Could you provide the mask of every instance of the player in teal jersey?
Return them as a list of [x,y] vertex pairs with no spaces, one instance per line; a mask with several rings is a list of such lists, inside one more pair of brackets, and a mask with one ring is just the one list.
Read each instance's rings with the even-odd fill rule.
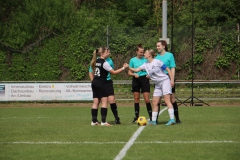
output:
[[[156,45],[157,49],[158,52],[156,57],[154,58],[160,60],[170,69],[174,79],[175,77],[175,71],[176,65],[174,57],[172,53],[168,52],[167,42],[163,40],[159,40]],[[176,119],[176,123],[181,123],[180,119],[179,118],[178,106],[176,102],[175,95],[175,85],[172,89],[171,101],[174,109],[174,115]],[[168,74],[168,73],[165,69],[165,73]],[[159,105],[159,112],[160,110],[160,103]],[[161,100],[160,101],[161,103]]]
[[[115,124],[121,124],[120,121],[120,117],[119,119],[117,105],[115,100],[113,84],[113,80],[112,82],[110,71],[107,76],[107,82],[106,86],[108,93],[108,101],[110,105],[112,112],[115,118]],[[94,75],[91,65],[89,68],[89,76],[91,81],[93,80],[94,76]],[[109,57],[104,60],[107,61],[112,68],[114,69],[114,64],[111,58]],[[110,56],[110,51],[108,48],[108,50]]]
[[[170,119],[166,125],[167,127],[176,123],[174,117],[174,110],[170,99],[171,97],[172,92],[172,88],[174,85],[174,80],[171,72],[169,68],[160,60],[154,59],[154,58],[156,54],[154,50],[150,49],[145,51],[144,56],[148,61],[142,65],[138,68],[128,68],[131,70],[135,72],[137,72],[141,70],[145,70],[148,74],[148,75],[154,84],[155,85],[153,93],[152,106],[153,106],[152,117],[152,121],[149,122],[150,125],[156,125],[157,123],[156,121],[158,113],[158,104],[161,97],[164,97],[164,100],[167,105]],[[168,75],[163,71],[165,70],[169,71],[169,75]]]
[[[144,70],[137,72],[133,72],[130,70],[128,70],[128,75],[132,76],[132,91],[134,95],[134,105],[135,117],[133,121],[134,123],[138,119],[140,110],[140,104],[139,106],[140,100],[140,90],[143,95],[146,105],[147,110],[151,121],[152,117],[152,107],[151,105],[149,96],[150,92],[150,86],[149,77],[147,76],[147,72]],[[143,57],[144,49],[141,44],[138,44],[136,51],[137,56],[131,59],[130,58],[129,67],[133,68],[137,68],[146,62],[147,62],[147,59]]]

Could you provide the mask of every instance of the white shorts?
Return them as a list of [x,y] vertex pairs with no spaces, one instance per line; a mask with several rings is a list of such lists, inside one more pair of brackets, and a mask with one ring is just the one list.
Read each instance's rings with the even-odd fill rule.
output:
[[155,97],[156,96],[160,96],[160,97],[168,94],[172,94],[172,89],[170,79],[165,79],[167,80],[163,80],[163,81],[156,84],[155,85],[153,96]]

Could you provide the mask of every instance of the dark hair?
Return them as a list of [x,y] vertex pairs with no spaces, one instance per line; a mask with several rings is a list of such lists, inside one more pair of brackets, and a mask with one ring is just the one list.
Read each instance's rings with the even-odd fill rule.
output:
[[143,47],[141,43],[139,43],[136,48],[136,51],[140,50],[138,49],[143,49]]
[[168,50],[167,42],[164,40],[160,40],[156,43],[161,43],[164,47],[165,45],[165,51],[169,51]]

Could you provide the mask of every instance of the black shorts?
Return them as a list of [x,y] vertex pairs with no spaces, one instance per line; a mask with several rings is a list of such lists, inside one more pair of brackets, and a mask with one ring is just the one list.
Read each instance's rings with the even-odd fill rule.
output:
[[94,78],[91,84],[93,94],[93,98],[97,98],[108,97],[108,93],[106,87],[106,80],[96,79]]
[[175,84],[173,88],[172,86],[172,93],[175,93]]
[[108,96],[114,95],[114,91],[113,82],[112,80],[107,80],[106,87]]
[[[172,93],[175,93],[175,84],[174,87],[172,89]],[[174,84],[176,80],[174,78]],[[169,77],[169,78],[171,77],[167,74]]]
[[148,92],[150,92],[150,85],[149,78],[148,78],[145,76],[141,76],[138,78],[133,77],[132,82],[132,92],[140,92],[141,89],[141,93]]

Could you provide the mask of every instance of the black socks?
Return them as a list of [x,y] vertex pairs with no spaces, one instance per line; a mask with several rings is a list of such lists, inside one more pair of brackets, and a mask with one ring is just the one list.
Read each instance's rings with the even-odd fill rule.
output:
[[97,122],[98,109],[91,109],[92,118],[92,122],[95,123]]
[[114,116],[116,120],[120,117],[118,117],[118,112],[116,103],[111,103],[113,104],[110,104],[111,109]]
[[158,118],[160,110],[160,103],[158,103],[158,112],[156,120],[157,124],[158,122]]
[[101,110],[102,122],[105,123],[106,122],[107,112],[107,108],[101,108]]
[[[134,103],[135,117],[136,118],[140,117],[139,116],[140,108],[139,103]],[[152,108],[151,103],[146,103],[146,107],[151,121],[152,115]]]
[[176,101],[172,103],[174,111],[174,115],[176,119],[176,120],[180,120],[179,119],[178,106],[176,102]]
[[139,116],[140,106],[139,108],[139,103],[134,103],[135,117],[136,118],[140,117]]
[[152,121],[152,107],[150,102],[148,103],[146,103],[146,107],[150,118],[150,121]]

